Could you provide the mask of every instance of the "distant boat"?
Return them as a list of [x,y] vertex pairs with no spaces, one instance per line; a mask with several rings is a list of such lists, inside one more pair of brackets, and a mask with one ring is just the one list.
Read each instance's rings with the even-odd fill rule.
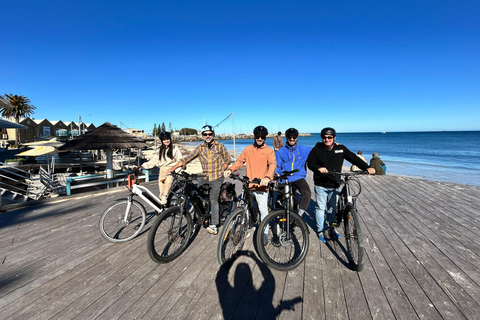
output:
[[383,134],[384,134],[387,132],[385,131],[380,132]]

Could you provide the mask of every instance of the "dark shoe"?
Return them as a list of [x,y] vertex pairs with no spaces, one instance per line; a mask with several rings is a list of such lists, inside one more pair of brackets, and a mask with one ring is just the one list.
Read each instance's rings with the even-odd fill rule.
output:
[[330,233],[330,237],[332,240],[336,240],[341,239],[341,235],[333,228],[331,228],[329,233]]
[[325,243],[328,241],[325,239],[324,232],[319,232],[318,237],[321,242]]

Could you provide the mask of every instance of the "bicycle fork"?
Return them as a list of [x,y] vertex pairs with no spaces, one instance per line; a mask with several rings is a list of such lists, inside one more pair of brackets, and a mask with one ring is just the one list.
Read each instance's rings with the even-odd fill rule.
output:
[[[178,202],[180,207],[180,215],[178,225],[177,225],[175,234],[178,235],[179,235],[181,231],[181,227],[183,218],[183,213],[185,208],[186,198],[184,195],[180,195],[178,198]],[[173,230],[175,223],[176,218],[175,215],[174,215],[171,222],[170,229],[171,230]]]
[[285,190],[285,200],[286,198],[285,205],[285,218],[280,219],[280,222],[282,222],[286,223],[285,232],[285,236],[284,241],[289,241],[291,240],[290,227],[290,214],[291,206],[290,199],[292,195],[291,194],[290,186],[288,183],[288,179],[286,179]]
[[130,194],[127,201],[127,205],[123,220],[124,223],[129,223],[130,217],[130,211],[134,194]]

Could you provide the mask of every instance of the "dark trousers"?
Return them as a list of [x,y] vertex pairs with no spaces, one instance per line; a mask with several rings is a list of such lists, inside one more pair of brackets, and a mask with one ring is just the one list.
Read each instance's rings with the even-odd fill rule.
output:
[[[301,195],[301,199],[299,204],[299,208],[304,210],[306,211],[310,202],[311,198],[311,192],[307,182],[304,178],[300,179],[290,183],[294,188],[298,190]],[[274,189],[272,190],[271,191],[271,198],[270,200],[272,204],[272,208],[275,209],[277,199],[278,195],[278,191]],[[282,190],[284,188],[284,184],[278,184],[278,189]]]
[[219,226],[219,205],[218,201],[221,188],[222,185],[224,180],[224,179],[223,175],[222,177],[216,180],[212,181],[208,181],[202,178],[199,178],[198,183],[199,181],[199,186],[206,185],[208,185],[210,189],[209,198],[210,202],[211,214],[212,219],[210,224]]

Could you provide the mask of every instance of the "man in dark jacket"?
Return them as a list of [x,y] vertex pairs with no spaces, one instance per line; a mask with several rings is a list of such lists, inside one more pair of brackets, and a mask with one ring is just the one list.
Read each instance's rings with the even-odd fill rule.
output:
[[341,172],[344,159],[357,166],[362,170],[367,170],[371,174],[375,173],[374,168],[369,168],[367,163],[363,161],[347,148],[342,145],[335,144],[336,132],[333,128],[328,127],[321,130],[321,134],[322,142],[318,142],[309,154],[307,161],[308,168],[313,171],[316,197],[316,216],[317,228],[319,240],[325,243],[326,240],[324,232],[328,230],[330,234],[330,239],[339,239],[340,236],[333,226],[336,218],[336,197],[340,183],[340,179],[335,176],[326,174],[329,172]]
[[385,171],[386,167],[385,164],[380,158],[379,154],[376,152],[374,152],[370,161],[370,167],[375,169],[375,174],[378,175],[385,175]]

